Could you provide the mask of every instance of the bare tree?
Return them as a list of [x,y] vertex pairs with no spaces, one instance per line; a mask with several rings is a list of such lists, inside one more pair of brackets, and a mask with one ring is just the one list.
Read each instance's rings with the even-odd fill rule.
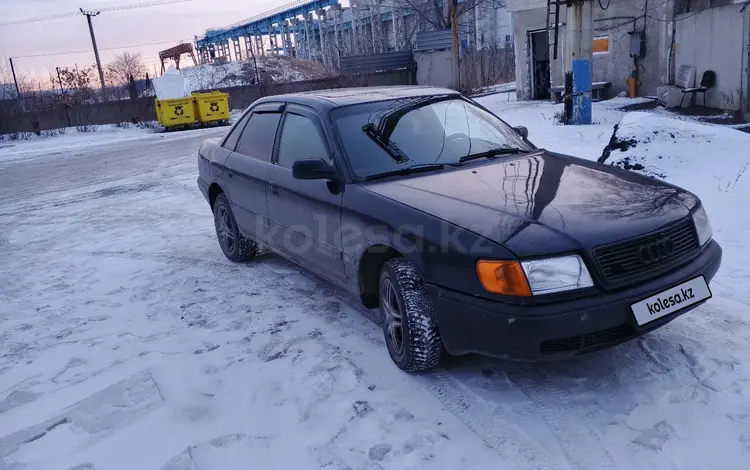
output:
[[56,81],[56,84],[61,85],[66,92],[71,102],[68,104],[80,104],[91,101],[94,97],[94,93],[91,85],[93,80],[97,73],[94,65],[80,68],[77,66],[72,69],[66,68],[60,70],[60,79]]
[[[385,0],[382,6],[394,8],[402,8],[412,10],[426,22],[436,29],[446,29],[450,28],[450,21],[449,0]],[[480,7],[483,9],[505,7],[505,0],[464,0],[466,1],[456,3],[456,13],[459,23],[464,23],[467,17],[475,11],[475,8]]]
[[137,80],[145,76],[146,72],[146,68],[143,62],[142,55],[139,53],[134,54],[129,52],[125,52],[116,56],[115,59],[106,66],[106,72],[108,81],[112,84],[119,86],[127,87],[131,80]]

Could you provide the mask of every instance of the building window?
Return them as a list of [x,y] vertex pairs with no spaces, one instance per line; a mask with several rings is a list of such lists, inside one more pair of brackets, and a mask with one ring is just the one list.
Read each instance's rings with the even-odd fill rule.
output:
[[593,45],[592,50],[593,54],[597,55],[602,54],[609,54],[609,36],[600,36],[593,39]]

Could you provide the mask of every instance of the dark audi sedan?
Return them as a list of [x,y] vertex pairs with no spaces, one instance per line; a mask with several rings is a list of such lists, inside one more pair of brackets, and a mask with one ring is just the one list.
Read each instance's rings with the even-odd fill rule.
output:
[[229,260],[240,262],[254,258],[260,247],[271,250],[358,296],[367,308],[380,308],[386,346],[394,362],[404,370],[417,371],[436,367],[442,355],[476,353],[517,360],[534,361],[575,356],[626,341],[662,326],[712,297],[708,284],[719,269],[722,254],[700,200],[688,191],[638,174],[537,148],[527,138],[527,129],[512,127],[477,103],[451,90],[422,87],[386,87],[323,91],[262,98],[251,106],[223,139],[208,139],[199,150],[199,186],[212,208],[219,245]]

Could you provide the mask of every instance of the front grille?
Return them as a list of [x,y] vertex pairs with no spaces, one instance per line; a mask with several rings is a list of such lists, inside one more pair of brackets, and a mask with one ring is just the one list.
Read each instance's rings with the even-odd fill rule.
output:
[[633,328],[627,323],[619,326],[591,333],[584,334],[566,338],[545,341],[540,344],[540,353],[544,355],[574,351],[578,351],[583,352],[605,346],[609,344],[627,339],[635,335]]
[[[656,233],[650,234],[642,237],[595,248],[594,253],[600,272],[606,284],[610,286],[620,286],[649,278],[685,262],[696,256],[699,251],[699,243],[691,218]],[[668,248],[660,253],[658,261],[644,261],[644,250],[653,245],[667,246]]]

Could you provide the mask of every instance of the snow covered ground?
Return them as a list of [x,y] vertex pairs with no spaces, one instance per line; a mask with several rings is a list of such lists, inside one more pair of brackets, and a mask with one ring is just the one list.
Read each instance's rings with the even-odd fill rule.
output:
[[[132,142],[142,139],[146,139],[150,141],[166,141],[183,140],[188,136],[180,132],[167,132],[156,120],[139,125],[124,123],[117,125],[111,125],[89,126],[90,131],[83,132],[73,128],[60,129],[50,132],[44,132],[38,136],[33,133],[25,133],[25,139],[12,140],[6,136],[1,136],[0,143],[0,164],[21,160],[57,159],[68,154],[72,148],[76,151],[104,145],[118,144],[124,142]],[[230,111],[230,124],[240,117],[245,110],[234,109]],[[191,138],[197,134],[188,134]],[[224,132],[229,128],[225,127]],[[61,129],[64,133],[60,134]]]
[[241,266],[226,261],[216,243],[210,210],[196,187],[195,151],[202,139],[221,135],[227,128],[165,134],[143,133],[124,139],[54,137],[28,142],[0,142],[0,469],[91,469],[223,470],[239,468],[290,469],[596,469],[745,469],[750,458],[750,296],[746,287],[750,274],[750,250],[744,246],[750,225],[744,209],[750,201],[750,174],[724,186],[748,157],[748,135],[717,127],[702,126],[616,110],[629,99],[595,104],[596,125],[571,128],[554,124],[555,105],[517,102],[501,94],[479,99],[513,125],[526,125],[538,146],[597,160],[620,119],[623,136],[652,133],[656,138],[610,156],[610,162],[626,156],[657,168],[671,181],[694,191],[705,201],[716,237],[725,249],[724,264],[711,286],[715,297],[707,304],[648,336],[615,348],[565,362],[521,364],[476,357],[452,359],[438,373],[406,375],[391,364],[372,311],[363,310],[351,297],[272,255]]

